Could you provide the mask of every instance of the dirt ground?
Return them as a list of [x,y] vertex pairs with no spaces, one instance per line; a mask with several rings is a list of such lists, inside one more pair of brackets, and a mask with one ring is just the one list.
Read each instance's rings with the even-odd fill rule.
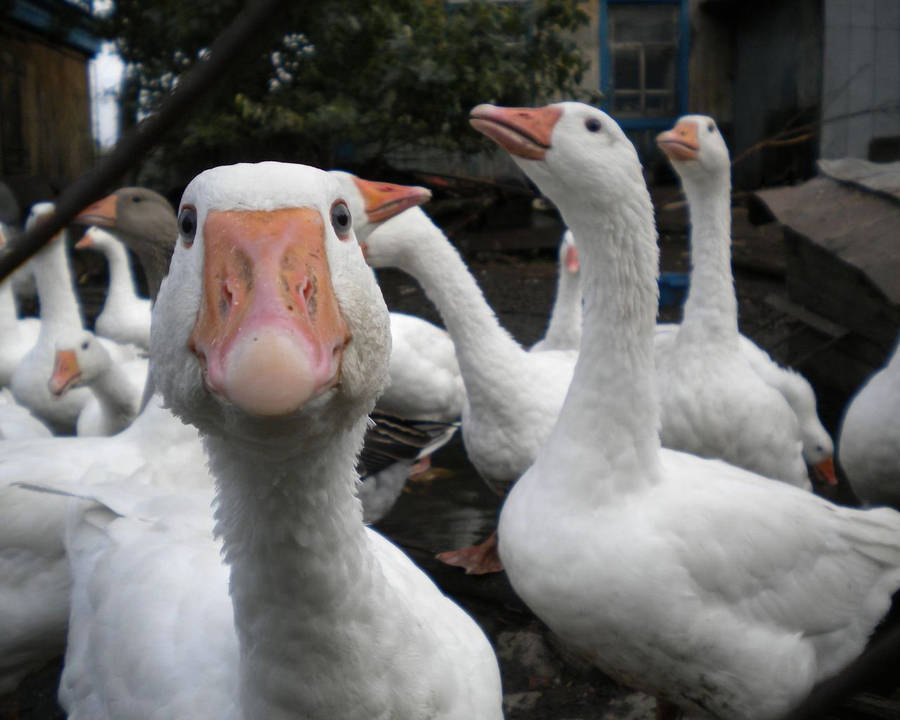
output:
[[[434,517],[426,500],[445,479],[410,487],[379,528],[404,547],[444,590],[473,614],[494,643],[503,676],[506,715],[509,720],[643,720],[655,717],[653,699],[617,685],[564,648],[516,597],[503,574],[474,578],[435,562],[433,555],[461,537],[440,527],[451,516]],[[553,214],[538,213],[529,228],[485,227],[455,234],[454,239],[503,325],[525,346],[541,338],[552,303],[556,280],[555,247],[562,230]],[[735,210],[734,261],[742,331],[781,360],[789,359],[785,339],[791,332],[791,322],[773,306],[770,298],[784,294],[781,234],[774,228],[753,228],[742,209]],[[469,501],[474,509],[468,516],[468,542],[490,529],[500,505],[477,478],[458,439],[442,450],[434,462],[455,478],[454,502],[461,506]],[[14,697],[0,699],[0,720],[46,720],[64,717],[54,700],[60,664],[56,663],[29,677]],[[664,272],[688,271],[684,210],[676,188],[663,188],[656,193],[659,216],[661,268]],[[378,276],[390,309],[421,315],[440,324],[439,316],[413,279],[397,271],[381,271]],[[831,718],[898,717],[892,710],[872,711],[870,700],[857,698],[832,711]],[[836,419],[842,399],[819,398]],[[659,318],[669,321],[679,319],[678,307],[664,307]]]

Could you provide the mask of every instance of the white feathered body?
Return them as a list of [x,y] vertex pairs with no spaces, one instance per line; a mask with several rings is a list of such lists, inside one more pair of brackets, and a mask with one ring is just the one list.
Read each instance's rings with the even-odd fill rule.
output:
[[842,420],[839,439],[839,455],[840,463],[855,493],[867,505],[889,504],[900,509],[900,353],[896,349],[885,367],[868,379],[851,401]]

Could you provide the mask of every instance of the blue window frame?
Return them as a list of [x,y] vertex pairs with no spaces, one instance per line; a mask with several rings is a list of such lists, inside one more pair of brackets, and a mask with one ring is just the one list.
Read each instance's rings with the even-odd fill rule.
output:
[[615,117],[624,129],[634,131],[667,129],[677,117],[686,113],[688,104],[689,11],[688,0],[599,0],[600,88],[604,95],[603,108]]

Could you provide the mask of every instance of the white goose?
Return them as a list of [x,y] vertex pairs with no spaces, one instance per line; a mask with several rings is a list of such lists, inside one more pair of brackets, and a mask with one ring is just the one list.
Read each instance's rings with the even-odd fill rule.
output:
[[582,299],[578,255],[571,230],[566,230],[563,235],[558,252],[558,275],[557,290],[548,325],[544,337],[531,347],[530,352],[538,352],[548,350],[567,350],[578,351],[580,347],[582,320]]
[[71,629],[60,696],[73,719],[176,717],[357,718],[501,718],[500,677],[492,650],[481,630],[394,546],[362,525],[354,465],[374,398],[386,381],[390,342],[387,313],[371,271],[365,266],[335,181],[324,172],[302,166],[264,163],[217,168],[199,175],[186,189],[179,214],[180,240],[154,309],[151,364],[156,384],[173,410],[200,428],[216,483],[215,543],[206,511],[144,522],[167,503],[162,497],[122,518],[85,514],[68,539],[75,572]]
[[[730,258],[730,165],[728,151],[712,117],[696,115],[682,117],[672,130],[659,134],[657,141],[682,180],[691,215],[692,281],[681,325],[668,324],[657,326],[656,343],[660,388],[676,387],[676,392],[663,391],[663,445],[725,460],[761,473],[803,486],[808,484],[807,474],[799,469],[795,443],[800,439],[803,458],[815,477],[834,485],[833,442],[819,419],[813,389],[802,376],[775,363],[769,355],[749,339],[736,333],[737,309]],[[759,393],[760,383],[749,371],[782,396],[783,401],[771,392]],[[784,401],[791,408],[797,428],[784,408]],[[738,338],[735,361],[734,337]]]
[[515,484],[502,510],[499,528],[500,553],[514,589],[547,624],[609,675],[705,718],[779,718],[806,696],[814,684],[840,670],[860,653],[900,584],[900,514],[886,509],[863,511],[837,506],[787,483],[773,481],[728,464],[661,448],[658,431],[659,405],[654,374],[653,343],[658,255],[652,207],[635,150],[615,121],[600,110],[579,103],[562,103],[536,109],[480,106],[472,110],[472,124],[500,144],[559,209],[579,244],[585,299],[585,320],[581,355],[558,422],[531,469]]
[[[405,418],[450,422],[460,417],[465,396],[465,391],[452,340],[446,331],[421,318],[403,313],[390,312],[392,343],[389,384],[375,405],[379,410]],[[430,192],[426,188],[365,180],[345,171],[330,171],[338,181],[352,216],[357,239],[365,250],[369,236],[381,223],[411,207],[422,204],[430,198]]]
[[113,435],[127,428],[137,415],[146,381],[148,361],[144,358],[137,358],[126,363],[114,362],[109,353],[93,333],[87,330],[71,330],[60,334],[57,338],[53,373],[49,380],[50,392],[57,397],[62,397],[74,387],[85,386],[91,390],[93,397],[80,414],[77,423],[77,435],[82,436]]
[[107,260],[109,277],[108,288],[103,308],[95,320],[94,328],[97,334],[123,344],[133,344],[146,350],[149,346],[150,322],[151,305],[149,299],[142,298],[137,295],[125,246],[112,234],[97,226],[90,226],[75,246],[78,249],[93,249],[102,253]]
[[[159,468],[158,478],[181,487],[192,482],[209,487],[210,481],[202,473],[206,461],[195,429],[180,422],[162,407],[155,396],[128,429],[112,437],[61,437],[0,443],[0,694],[11,691],[28,671],[41,666],[64,651],[71,579],[62,538],[68,501],[64,497],[27,491],[11,485],[30,483],[64,491],[77,485],[88,469],[128,474],[146,465]],[[93,217],[109,224],[126,223],[128,240],[142,261],[152,297],[166,271],[177,234],[174,211],[160,195],[143,188],[124,188],[109,196],[105,204],[112,207]]]
[[[551,431],[571,378],[576,356],[572,351],[550,351],[530,353],[519,345],[500,324],[457,251],[420,208],[412,208],[383,223],[371,233],[366,241],[366,259],[374,267],[397,267],[414,277],[437,308],[453,340],[467,395],[462,414],[462,434],[468,457],[486,482],[500,495],[528,468]],[[475,547],[440,554],[439,559],[477,574],[501,569],[496,553],[496,540],[493,534],[485,543]]]
[[[0,388],[9,385],[14,371],[23,358],[36,343],[40,330],[40,321],[36,318],[19,318],[15,301],[14,278],[8,277],[0,280],[0,339]],[[5,247],[8,241],[5,233],[0,226],[0,249]]]
[[681,117],[672,130],[660,134],[656,140],[680,177],[688,200],[691,223],[691,283],[681,322],[675,333],[656,333],[656,365],[661,404],[661,441],[664,446],[726,461],[764,475],[804,487],[809,487],[797,417],[781,394],[761,379],[741,351],[738,330],[737,303],[731,267],[730,159],[725,143],[712,118],[697,115]]
[[[61,399],[53,397],[46,383],[52,372],[57,334],[66,330],[82,327],[82,317],[72,281],[65,241],[65,231],[61,231],[30,261],[36,281],[41,309],[41,324],[37,342],[22,359],[13,374],[10,386],[16,400],[42,419],[57,433],[74,433],[77,417],[92,395],[86,388],[78,388]],[[53,203],[39,203],[32,207],[25,227],[31,227],[41,217],[54,211]]]
[[871,376],[857,392],[846,408],[839,433],[838,448],[840,464],[855,494],[866,505],[888,504],[900,509],[900,393],[900,345],[899,343],[883,368]]

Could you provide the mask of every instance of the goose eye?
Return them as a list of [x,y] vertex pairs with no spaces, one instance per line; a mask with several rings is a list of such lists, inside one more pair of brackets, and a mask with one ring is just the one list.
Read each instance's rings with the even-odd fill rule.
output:
[[344,202],[339,200],[331,207],[331,221],[334,229],[337,234],[342,240],[347,240],[352,223],[350,212],[347,206]]
[[193,243],[197,227],[197,223],[196,210],[191,206],[186,206],[181,209],[178,218],[178,227],[181,234],[183,243],[185,247],[190,247]]
[[83,350],[87,350],[89,347],[89,343],[88,341],[84,341],[81,346],[82,351]]
[[598,132],[601,128],[601,124],[599,120],[595,118],[590,118],[585,121],[585,126],[588,131],[594,133]]
[[715,130],[715,124],[711,122],[710,122],[707,127],[708,128],[708,132],[713,133]]
[[142,201],[142,197],[136,195],[131,197],[131,199],[133,203],[138,203]]

